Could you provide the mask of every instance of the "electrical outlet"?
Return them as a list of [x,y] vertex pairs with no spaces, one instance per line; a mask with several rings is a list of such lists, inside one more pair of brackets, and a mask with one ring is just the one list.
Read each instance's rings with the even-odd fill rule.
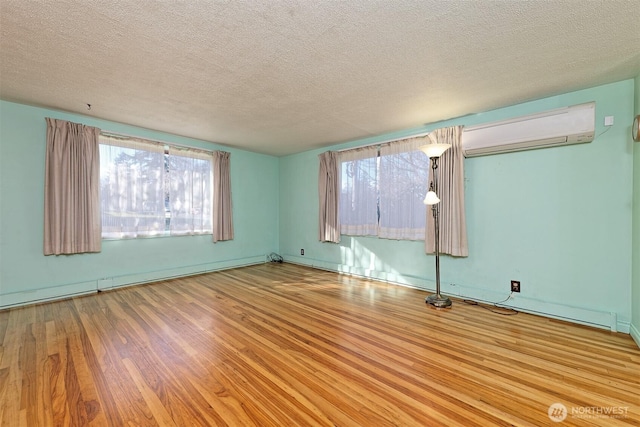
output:
[[521,290],[521,286],[520,281],[512,280],[511,283],[511,292],[518,292],[518,294]]
[[300,251],[300,255],[303,256],[304,256],[304,249],[301,249]]

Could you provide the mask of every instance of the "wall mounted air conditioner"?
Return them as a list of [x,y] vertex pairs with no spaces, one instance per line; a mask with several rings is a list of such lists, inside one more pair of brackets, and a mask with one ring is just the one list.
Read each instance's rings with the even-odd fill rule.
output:
[[551,110],[541,113],[470,127],[465,127],[462,134],[462,144],[464,156],[469,157],[525,150],[591,142],[594,138],[595,122],[595,102],[582,104]]

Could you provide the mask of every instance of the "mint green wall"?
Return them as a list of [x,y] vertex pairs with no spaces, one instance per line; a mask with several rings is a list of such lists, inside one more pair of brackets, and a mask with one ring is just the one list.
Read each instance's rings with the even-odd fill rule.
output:
[[[271,251],[279,252],[290,261],[433,289],[434,259],[423,252],[423,243],[343,236],[340,245],[317,242],[317,155],[324,150],[310,151],[280,159],[84,116],[0,101],[0,307],[108,287],[259,262]],[[458,259],[442,257],[443,292],[496,302],[507,296],[510,279],[522,280],[522,291],[510,303],[524,310],[625,331],[640,329],[640,269],[640,237],[640,151],[629,139],[629,125],[640,104],[640,78],[544,99],[332,147],[342,149],[457,124],[472,125],[589,101],[596,101],[596,138],[591,144],[465,159],[465,177],[470,257]],[[208,236],[105,241],[102,254],[44,257],[42,251],[45,117],[59,118],[97,126],[107,130],[204,148],[221,148],[232,152],[232,178],[236,240],[212,244]],[[604,116],[614,115],[616,124],[608,129],[603,126]],[[593,203],[593,197],[603,197],[606,203]]]
[[[470,257],[456,259],[446,256],[441,258],[443,292],[489,301],[498,301],[508,297],[510,280],[521,280],[522,290],[510,303],[524,310],[628,332],[631,319],[633,152],[628,132],[634,106],[634,80],[622,82],[530,102],[502,109],[460,118],[398,133],[330,147],[335,150],[417,133],[455,124],[474,125],[596,100],[596,137],[593,143],[465,159],[465,194]],[[317,182],[318,166],[317,155],[326,150],[316,150],[280,158],[280,250],[286,260],[334,270],[343,271],[433,289],[434,258],[424,254],[423,243],[345,236],[340,244],[320,243],[317,238],[318,198]],[[615,125],[608,129],[603,126],[604,116],[615,116]],[[305,256],[300,256],[300,248],[305,248]]]
[[[633,274],[632,297],[632,320],[631,333],[639,347],[640,345],[640,142],[633,143],[634,149],[634,179],[633,190],[634,196],[633,219]],[[635,115],[640,114],[640,74],[635,79]]]
[[[95,289],[98,282],[107,287],[264,261],[266,254],[278,250],[278,158],[219,146],[209,143],[73,114],[0,101],[0,306],[4,306]],[[114,241],[104,241],[102,253],[67,256],[42,256],[44,167],[46,130],[45,117],[58,118],[100,127],[105,130],[209,149],[222,149],[231,152],[231,170],[235,231],[235,240],[213,244],[210,236],[169,237]]]

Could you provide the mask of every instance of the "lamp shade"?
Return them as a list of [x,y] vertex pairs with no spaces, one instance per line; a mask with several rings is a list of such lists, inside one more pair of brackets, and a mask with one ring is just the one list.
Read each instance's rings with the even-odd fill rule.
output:
[[428,192],[423,202],[426,205],[433,205],[437,204],[441,201],[440,200],[434,191],[428,191]]
[[423,151],[429,158],[435,157],[435,158],[439,157],[446,151],[451,147],[451,144],[425,144],[427,145],[419,146],[419,150]]

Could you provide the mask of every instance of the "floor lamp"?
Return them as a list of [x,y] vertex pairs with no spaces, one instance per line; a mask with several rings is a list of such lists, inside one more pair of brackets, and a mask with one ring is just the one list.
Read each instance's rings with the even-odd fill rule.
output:
[[451,300],[447,297],[443,297],[440,292],[440,273],[439,250],[439,217],[440,213],[439,204],[440,200],[437,195],[438,189],[438,175],[436,171],[438,167],[438,161],[441,155],[448,150],[451,146],[450,144],[427,144],[418,148],[422,151],[429,157],[432,170],[429,190],[424,200],[424,204],[431,206],[432,212],[434,217],[435,233],[436,280],[436,293],[426,298],[425,302],[437,308],[446,308],[452,305]]

